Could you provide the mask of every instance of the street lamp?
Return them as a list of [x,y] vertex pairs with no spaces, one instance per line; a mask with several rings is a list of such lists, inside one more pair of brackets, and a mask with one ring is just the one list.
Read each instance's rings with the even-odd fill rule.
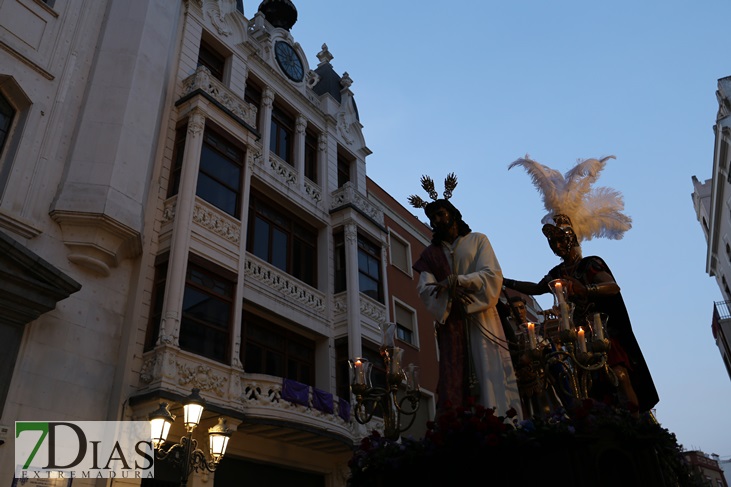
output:
[[183,404],[184,410],[184,419],[187,435],[182,437],[179,442],[174,444],[167,449],[164,448],[167,436],[175,418],[168,409],[168,403],[161,402],[160,407],[149,416],[152,433],[152,439],[156,457],[159,460],[167,459],[181,468],[181,486],[185,487],[189,476],[192,472],[204,469],[214,472],[225,452],[228,442],[233,431],[229,429],[224,418],[219,417],[217,425],[209,428],[209,445],[211,460],[207,459],[205,454],[198,447],[197,440],[193,438],[193,432],[199,423],[205,406],[205,401],[199,394],[199,389],[194,388]]

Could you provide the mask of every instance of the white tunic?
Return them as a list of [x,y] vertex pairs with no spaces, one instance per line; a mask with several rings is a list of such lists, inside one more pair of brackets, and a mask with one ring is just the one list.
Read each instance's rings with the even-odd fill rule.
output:
[[[471,232],[465,236],[457,238],[452,245],[443,242],[444,250],[453,274],[457,275],[459,285],[473,292],[473,301],[466,308],[472,356],[480,387],[480,404],[489,408],[495,407],[497,415],[504,416],[508,409],[515,408],[520,418],[522,410],[516,378],[509,352],[506,348],[505,336],[496,307],[501,292],[503,276],[500,266],[487,236],[477,232]],[[447,292],[441,292],[438,298],[430,295],[433,289],[429,284],[437,281],[431,272],[421,272],[417,290],[426,306],[439,323],[444,323],[450,311],[452,304]]]

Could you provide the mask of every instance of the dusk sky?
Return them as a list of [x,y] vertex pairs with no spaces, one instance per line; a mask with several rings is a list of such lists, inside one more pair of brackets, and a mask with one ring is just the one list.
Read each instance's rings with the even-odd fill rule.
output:
[[[490,238],[506,278],[536,281],[560,261],[550,250],[540,230],[545,208],[527,173],[521,168],[507,169],[512,161],[527,154],[537,161],[565,173],[579,159],[613,155],[596,185],[613,187],[624,195],[625,211],[634,224],[621,240],[594,239],[583,243],[583,255],[602,255],[615,275],[660,396],[656,416],[684,448],[731,458],[731,415],[726,413],[731,400],[731,384],[711,332],[713,304],[723,299],[715,280],[705,273],[706,241],[692,205],[692,175],[704,182],[712,173],[717,79],[731,75],[726,21],[731,15],[729,0],[588,2],[584,1],[390,1],[294,0],[300,16],[291,33],[306,51],[311,70],[317,66],[316,52],[327,42],[335,71],[350,75],[366,141],[373,154],[367,158],[367,175],[423,220],[423,213],[408,206],[407,196],[423,193],[418,182],[422,174],[431,175],[439,189],[446,174],[455,172],[460,182],[451,201],[460,209],[468,225]],[[245,15],[250,18],[256,12],[247,1]],[[538,301],[547,308],[551,302],[546,294]]]

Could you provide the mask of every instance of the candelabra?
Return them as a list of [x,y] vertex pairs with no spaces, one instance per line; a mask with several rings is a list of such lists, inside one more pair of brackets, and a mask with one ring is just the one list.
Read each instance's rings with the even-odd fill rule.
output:
[[[384,342],[381,348],[381,356],[384,362],[386,372],[385,377],[385,387],[378,387],[373,385],[371,379],[372,363],[365,358],[359,357],[349,361],[351,390],[356,399],[354,410],[354,417],[358,423],[363,424],[370,422],[374,415],[378,412],[382,414],[384,426],[384,437],[395,440],[399,438],[400,434],[410,428],[414,421],[420,405],[420,395],[418,379],[419,367],[409,363],[405,372],[402,368],[403,349],[394,346],[393,333],[395,325],[390,323],[383,326]],[[402,416],[410,417],[408,424],[402,427]],[[404,381],[406,390],[399,398],[399,391]]]
[[224,418],[219,417],[217,425],[209,428],[210,453],[212,458],[208,460],[202,450],[199,449],[197,440],[193,438],[193,432],[199,423],[205,406],[205,401],[199,394],[199,389],[194,388],[191,395],[187,397],[184,403],[184,419],[187,435],[182,437],[179,442],[174,444],[167,449],[163,447],[170,429],[175,419],[168,409],[168,404],[164,402],[160,403],[160,408],[148,416],[152,427],[152,436],[156,459],[161,460],[167,460],[181,468],[181,486],[185,487],[189,476],[192,472],[205,469],[211,472],[215,471],[226,450],[227,444],[233,431],[229,429]]
[[[588,399],[595,372],[600,371],[604,372],[614,386],[618,385],[617,377],[608,365],[607,358],[610,343],[604,334],[607,316],[600,313],[593,313],[591,322],[575,328],[573,317],[574,306],[568,302],[566,294],[566,281],[559,279],[549,282],[554,299],[555,320],[550,321],[557,324],[558,330],[552,334],[548,333],[549,319],[544,324],[544,336],[539,342],[536,337],[533,322],[527,325],[528,340],[521,357],[522,370],[516,372],[522,385],[521,389],[535,396],[553,385],[565,395],[579,399]],[[587,340],[585,327],[590,331],[590,340]]]

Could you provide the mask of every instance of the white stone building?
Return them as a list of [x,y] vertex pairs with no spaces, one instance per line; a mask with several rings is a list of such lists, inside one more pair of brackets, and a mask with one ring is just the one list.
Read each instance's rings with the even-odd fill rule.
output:
[[729,377],[731,379],[731,209],[731,156],[729,149],[731,142],[731,76],[718,80],[717,96],[719,107],[714,127],[715,137],[712,178],[701,183],[696,176],[691,176],[694,187],[692,195],[696,216],[702,228],[708,244],[706,263],[706,273],[715,278],[725,300],[715,303],[712,327],[712,333],[720,352]]
[[[15,464],[12,433],[15,420],[87,421],[144,419],[165,400],[175,415],[182,415],[181,401],[196,387],[208,404],[199,433],[223,416],[236,431],[214,480],[217,487],[249,482],[334,487],[344,485],[353,445],[378,421],[362,427],[350,415],[347,359],[359,356],[378,358],[381,323],[394,322],[408,361],[422,365],[422,407],[417,425],[432,417],[436,367],[432,322],[414,295],[411,262],[430,240],[430,230],[367,178],[365,160],[369,156],[348,75],[335,73],[329,48],[324,44],[313,67],[290,31],[298,13],[289,0],[266,0],[255,6],[232,0],[0,0],[0,307],[0,425],[6,432],[0,450],[0,483],[11,486]],[[156,483],[178,480],[163,473]],[[305,389],[288,392],[286,382]],[[184,434],[179,424],[170,437]],[[94,482],[75,478],[74,485]]]

